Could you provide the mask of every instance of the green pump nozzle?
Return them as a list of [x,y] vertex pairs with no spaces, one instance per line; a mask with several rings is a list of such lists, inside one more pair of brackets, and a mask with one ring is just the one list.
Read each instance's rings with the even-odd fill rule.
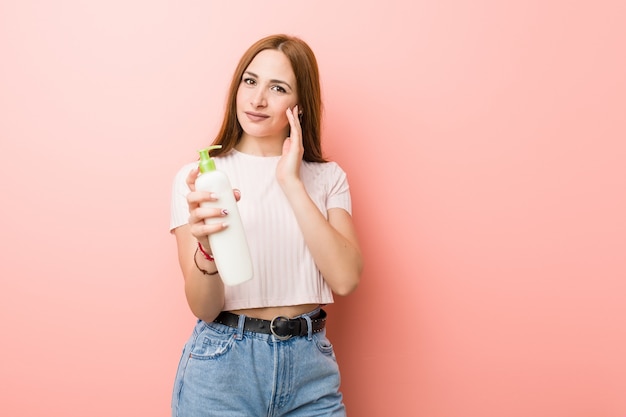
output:
[[209,152],[214,149],[219,149],[223,147],[220,145],[213,145],[206,148],[198,151],[200,155],[199,170],[201,174],[211,171],[213,171],[216,169],[214,160],[210,157]]

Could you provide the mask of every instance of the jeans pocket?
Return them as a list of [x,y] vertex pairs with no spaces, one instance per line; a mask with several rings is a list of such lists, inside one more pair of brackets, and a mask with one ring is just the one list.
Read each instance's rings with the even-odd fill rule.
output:
[[236,335],[234,331],[223,331],[214,327],[213,323],[208,323],[198,337],[196,342],[190,352],[189,357],[193,359],[208,360],[219,358],[228,352],[234,343]]
[[324,331],[313,335],[313,339],[316,345],[318,350],[322,353],[333,358],[333,360],[335,356],[334,354],[334,350],[333,346],[326,336]]

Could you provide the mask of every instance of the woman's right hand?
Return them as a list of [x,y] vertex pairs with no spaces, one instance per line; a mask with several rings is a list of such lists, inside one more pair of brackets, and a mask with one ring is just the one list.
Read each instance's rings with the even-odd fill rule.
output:
[[[192,235],[201,243],[204,248],[209,248],[208,236],[213,233],[219,232],[227,227],[223,222],[212,222],[208,224],[205,223],[205,219],[226,217],[228,213],[224,209],[209,207],[202,207],[201,204],[205,202],[217,201],[216,197],[213,193],[205,191],[195,191],[195,182],[200,170],[196,167],[190,171],[186,179],[186,183],[191,191],[187,196],[187,200],[189,209],[189,219],[188,221]],[[237,202],[241,195],[239,190],[233,188],[233,193]]]

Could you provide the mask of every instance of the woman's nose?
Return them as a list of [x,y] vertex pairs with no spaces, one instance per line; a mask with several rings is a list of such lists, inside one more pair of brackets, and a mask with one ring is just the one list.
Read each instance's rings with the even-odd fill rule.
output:
[[255,107],[263,107],[267,104],[266,101],[265,91],[260,88],[255,90],[251,97],[251,105]]

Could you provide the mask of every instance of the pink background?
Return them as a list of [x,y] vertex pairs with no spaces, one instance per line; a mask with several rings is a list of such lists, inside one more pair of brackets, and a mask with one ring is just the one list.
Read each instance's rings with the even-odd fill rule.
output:
[[326,106],[326,154],[346,168],[352,185],[354,213],[367,265],[358,292],[333,304],[330,330],[342,368],[345,399],[351,416],[492,417],[622,417],[626,415],[626,55],[624,51],[626,6],[621,1],[427,1],[367,2],[351,0],[239,2],[213,1],[19,1],[0,2],[0,178],[2,195],[0,284],[1,368],[0,414],[10,416],[168,416],[171,385],[180,352],[194,322],[185,302],[173,238],[168,233],[170,186],[175,171],[209,141],[220,120],[227,83],[238,57],[256,38],[279,31],[303,36],[318,54]]

